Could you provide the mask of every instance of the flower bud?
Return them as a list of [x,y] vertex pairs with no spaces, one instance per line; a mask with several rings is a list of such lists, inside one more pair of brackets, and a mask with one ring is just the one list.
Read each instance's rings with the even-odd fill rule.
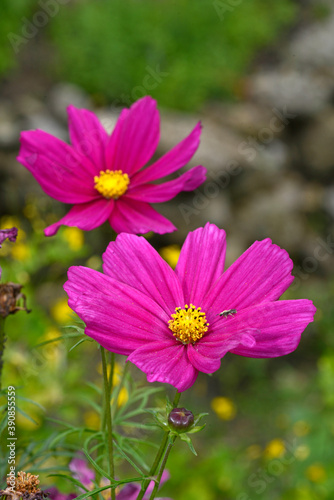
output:
[[171,429],[180,432],[185,432],[191,428],[194,423],[194,416],[191,411],[184,408],[174,408],[169,414],[168,418],[168,422]]

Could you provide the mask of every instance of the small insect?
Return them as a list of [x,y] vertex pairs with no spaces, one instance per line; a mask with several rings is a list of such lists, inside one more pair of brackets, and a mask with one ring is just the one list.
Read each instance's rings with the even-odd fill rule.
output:
[[225,310],[219,313],[219,316],[227,317],[231,315],[232,316],[237,313],[237,310],[233,309],[228,309],[230,310]]

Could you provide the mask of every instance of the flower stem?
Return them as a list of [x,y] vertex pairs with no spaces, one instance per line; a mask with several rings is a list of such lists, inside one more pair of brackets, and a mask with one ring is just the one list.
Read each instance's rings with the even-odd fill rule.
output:
[[[104,405],[104,414],[102,422],[106,422],[107,426],[107,434],[108,452],[109,474],[112,479],[114,479],[114,471],[113,448],[112,425],[112,421],[110,403],[110,395],[111,391],[110,387],[112,384],[112,377],[113,375],[111,371],[109,381],[108,378],[106,354],[105,350],[101,345],[101,352],[103,373],[104,383],[104,394],[105,398]],[[115,500],[115,490],[113,487],[111,490],[111,499]],[[114,364],[112,361],[112,365]]]
[[169,433],[168,435],[168,441],[169,441],[162,460],[158,475],[152,492],[149,498],[149,500],[153,500],[159,488],[162,475],[164,471],[169,454],[173,446],[176,439],[176,436],[174,435],[170,437]]
[[[150,477],[154,476],[158,467],[162,457],[166,455],[166,451],[168,447],[169,435],[169,431],[164,433],[164,435],[161,444],[149,473]],[[137,498],[137,500],[142,500],[145,494],[151,480],[146,480],[143,484],[142,489]],[[177,390],[172,405],[174,409],[177,405],[181,395]],[[163,467],[161,474],[161,476],[164,469]],[[160,484],[160,479],[159,482]]]
[[0,318],[0,391],[2,387],[1,381],[3,364],[3,359],[5,344],[5,340],[6,340],[4,328],[5,318],[1,317]]

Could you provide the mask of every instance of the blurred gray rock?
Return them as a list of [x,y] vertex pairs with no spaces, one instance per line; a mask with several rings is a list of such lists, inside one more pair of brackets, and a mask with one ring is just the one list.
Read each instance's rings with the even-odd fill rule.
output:
[[17,114],[26,117],[32,114],[44,113],[45,108],[45,103],[39,100],[31,95],[27,94],[18,95],[14,103]]
[[334,185],[333,185],[326,188],[323,199],[323,206],[325,209],[331,216],[334,220]]
[[279,238],[279,244],[289,251],[293,251],[303,247],[303,239],[307,233],[307,226],[304,214],[316,205],[317,207],[321,206],[321,194],[312,192],[312,185],[308,185],[298,176],[286,176],[285,178],[281,178],[279,183],[275,183],[270,187],[256,191],[251,191],[249,196],[240,207],[236,206],[234,227],[236,232],[243,235],[246,240],[251,241],[253,237],[262,239],[266,237]]
[[[220,171],[228,167],[231,161],[235,160],[243,164],[247,163],[246,158],[240,154],[239,147],[243,140],[242,136],[225,126],[219,125],[209,118],[205,118],[205,126],[202,130],[201,137],[200,146],[194,157],[190,162],[190,166],[201,164],[213,171]],[[178,113],[167,112],[163,112],[161,116],[161,137],[159,147],[159,151],[167,151],[189,135],[199,120],[198,116]]]
[[66,129],[46,111],[43,112],[32,114],[26,117],[26,122],[24,125],[24,130],[32,130],[39,129],[50,134],[55,136],[60,139],[67,141],[68,139],[68,133]]
[[94,110],[94,111],[98,117],[103,126],[110,135],[114,129],[118,119],[121,110],[120,109],[112,108],[101,108],[103,109],[98,109]]
[[309,26],[295,36],[289,47],[289,55],[294,64],[307,67],[322,68],[326,72],[331,72],[334,76],[334,12],[329,18],[315,24]]
[[298,116],[312,115],[324,108],[331,98],[333,87],[333,79],[329,76],[314,74],[308,70],[300,71],[290,68],[277,68],[279,69],[268,71],[263,71],[250,77],[249,82],[249,91],[250,97],[261,103],[274,108],[283,109]]
[[48,104],[53,114],[59,119],[67,122],[67,115],[66,108],[71,104],[78,108],[85,108],[89,109],[91,105],[90,99],[83,89],[73,84],[67,83],[58,83],[53,87],[49,93],[48,98]]
[[214,102],[206,106],[204,112],[205,121],[209,117],[219,125],[230,128],[240,133],[253,135],[259,132],[263,128],[268,127],[273,115],[270,109],[266,106],[262,106],[256,103],[251,102],[227,103]]
[[16,117],[13,109],[11,105],[7,102],[2,101],[0,104],[0,148],[5,149],[13,149],[17,148],[19,144],[20,126]]
[[313,121],[309,124],[300,140],[300,149],[302,157],[302,161],[311,168],[314,172],[322,174],[330,172],[332,169],[334,175],[334,109],[328,109],[315,117]]

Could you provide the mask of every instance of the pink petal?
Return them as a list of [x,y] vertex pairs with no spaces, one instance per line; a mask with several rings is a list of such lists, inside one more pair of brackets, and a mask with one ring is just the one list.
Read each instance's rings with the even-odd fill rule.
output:
[[173,339],[168,342],[152,342],[137,349],[127,358],[141,370],[146,373],[148,382],[159,382],[171,384],[181,392],[185,391],[193,385],[199,372],[193,367],[188,358],[185,346]]
[[201,129],[201,125],[199,122],[191,133],[183,140],[171,150],[154,163],[135,175],[134,180],[137,184],[147,183],[168,175],[178,170],[187,164],[193,156],[199,145]]
[[69,297],[69,305],[86,324],[85,334],[94,339],[101,345],[110,351],[125,355],[129,354],[134,350],[153,341],[168,342],[173,338],[168,327],[168,316],[157,303],[145,294],[128,285],[119,282],[99,272],[80,266],[73,266],[68,271],[68,281],[63,286]]
[[203,309],[206,310],[213,308],[219,312],[230,309],[234,309],[239,310],[264,301],[273,301],[279,298],[282,294],[289,286],[294,279],[291,275],[293,264],[287,252],[276,245],[272,243],[270,239],[266,239],[262,241],[257,241],[232,264],[225,272],[209,294],[203,303]]
[[69,118],[69,129],[70,137],[73,147],[79,154],[88,158],[94,167],[93,175],[98,175],[101,170],[105,170],[107,168],[105,164],[105,152],[106,146],[109,140],[109,136],[94,113],[85,109],[78,109],[73,106],[69,106],[67,109]]
[[0,230],[0,249],[1,247],[3,242],[7,239],[11,242],[15,242],[17,237],[18,231],[19,230],[15,227],[11,227],[13,228]]
[[189,360],[194,367],[199,371],[206,373],[212,373],[216,371],[220,368],[221,360],[220,356],[215,358],[207,356],[202,352],[199,343],[194,344],[196,345],[189,344],[187,347],[187,353]]
[[92,230],[104,223],[110,215],[114,206],[114,200],[99,199],[91,202],[74,205],[64,217],[57,222],[49,226],[44,231],[45,236],[51,236],[56,233],[61,225],[64,225],[72,227],[77,227],[83,230]]
[[73,473],[73,477],[81,482],[85,487],[90,487],[95,479],[95,472],[88,467],[86,460],[79,458],[75,458],[70,461],[69,468],[72,473]]
[[175,272],[179,278],[184,292],[186,302],[194,304],[196,307],[203,306],[203,300],[207,293],[211,290],[215,283],[223,273],[226,247],[226,236],[225,231],[212,224],[207,223],[204,228],[200,228],[194,231],[189,233],[183,245]]
[[171,268],[148,242],[145,238],[124,233],[117,236],[116,241],[110,243],[106,251],[103,255],[103,270],[105,274],[118,281],[126,284],[136,289],[145,294],[160,305],[167,315],[166,322],[167,328],[170,316],[177,306],[184,303],[184,299],[182,289],[178,279]]
[[125,195],[118,199],[114,209],[109,219],[110,225],[117,234],[123,232],[135,234],[144,234],[148,232],[153,231],[159,234],[164,234],[170,232],[175,231],[176,227],[167,219],[157,212],[147,203],[135,200],[131,200]]
[[[116,497],[117,500],[136,500],[141,489],[140,485],[136,483],[129,483],[123,487]],[[153,491],[155,482],[152,480],[149,485],[144,496],[144,500],[149,500],[150,493]],[[169,479],[170,475],[168,471],[164,470],[163,474],[161,479],[160,486]],[[159,497],[155,500],[173,500],[165,497],[163,498]]]
[[107,148],[107,159],[110,164],[108,168],[114,170],[121,170],[127,173],[131,176],[148,162],[153,155],[158,145],[160,135],[159,128],[159,115],[156,105],[156,101],[150,97],[146,96],[134,103],[126,113],[122,113],[113,135]]
[[259,305],[237,313],[234,318],[230,323],[230,329],[235,331],[239,330],[252,331],[252,335],[256,342],[255,346],[249,347],[241,345],[230,351],[236,354],[249,357],[258,358],[276,357],[288,354],[295,350],[299,343],[301,335],[309,323],[312,322],[316,309],[311,300],[282,300],[275,302],[266,302]]
[[195,368],[202,372],[208,373],[212,373],[218,370],[220,366],[220,360],[228,352],[240,345],[251,347],[255,345],[255,340],[248,330],[238,329],[240,330],[229,329],[225,322],[220,317],[220,328],[210,322],[209,331],[197,342],[193,345],[189,343],[188,348],[188,355],[189,359]]
[[199,187],[205,180],[206,176],[206,170],[203,166],[198,166],[183,174],[177,179],[157,185],[149,184],[134,185],[127,193],[127,198],[134,199],[150,203],[156,203],[168,201],[173,198],[182,191],[192,191]]
[[135,483],[127,483],[121,490],[117,495],[116,498],[118,500],[136,500],[141,490],[141,486],[139,484]]
[[[149,500],[149,496],[151,492],[152,493],[155,484],[153,480],[152,480],[149,485],[146,491],[144,498],[144,500]],[[163,472],[161,479],[160,485],[159,489],[170,477],[170,474],[168,470],[165,469]],[[156,500],[171,500],[169,499],[157,498]]]
[[42,131],[36,130],[21,133],[21,146],[19,155],[17,160],[29,170],[39,183],[46,194],[64,203],[84,203],[100,196],[94,188],[94,179],[91,173],[93,168],[89,160],[76,152],[69,145],[53,136]]

